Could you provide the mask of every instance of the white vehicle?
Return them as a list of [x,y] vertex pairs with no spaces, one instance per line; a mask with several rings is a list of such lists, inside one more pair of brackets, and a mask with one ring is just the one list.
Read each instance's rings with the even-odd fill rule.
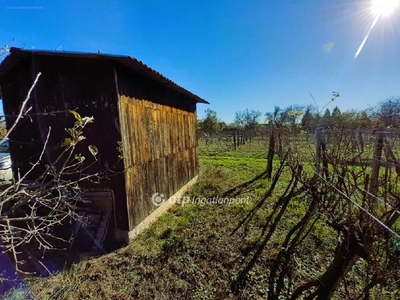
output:
[[9,149],[9,142],[10,141],[6,140],[0,144],[0,185],[2,184],[9,183],[12,181],[12,177],[11,160]]

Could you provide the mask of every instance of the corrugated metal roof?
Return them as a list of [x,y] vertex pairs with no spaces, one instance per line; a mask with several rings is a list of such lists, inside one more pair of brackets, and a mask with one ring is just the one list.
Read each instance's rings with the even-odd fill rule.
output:
[[73,57],[95,59],[110,60],[123,65],[144,75],[149,78],[153,79],[161,84],[189,97],[198,103],[210,104],[207,101],[194,94],[178,85],[158,72],[152,69],[145,64],[138,60],[129,56],[115,55],[96,53],[70,52],[64,51],[37,50],[35,49],[22,49],[14,47],[10,49],[10,55],[6,57],[0,66],[0,79],[11,70],[21,57],[31,54],[35,55],[48,56]]

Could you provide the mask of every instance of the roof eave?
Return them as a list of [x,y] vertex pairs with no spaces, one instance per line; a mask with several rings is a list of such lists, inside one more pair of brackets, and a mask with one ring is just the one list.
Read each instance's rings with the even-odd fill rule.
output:
[[72,52],[62,51],[38,50],[34,49],[23,49],[12,47],[9,54],[0,65],[0,79],[11,70],[22,56],[27,55],[57,56],[68,57],[78,57],[96,59],[101,59],[110,60],[126,66],[131,69],[135,70],[148,77],[190,98],[197,103],[210,104],[209,102],[203,99],[180,86],[140,61],[129,56],[94,53]]

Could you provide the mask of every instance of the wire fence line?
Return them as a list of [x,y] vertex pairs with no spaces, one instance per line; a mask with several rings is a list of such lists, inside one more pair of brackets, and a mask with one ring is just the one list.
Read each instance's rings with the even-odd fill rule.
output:
[[[397,150],[400,146],[400,132],[383,130],[374,133],[370,132],[363,134],[359,131],[327,130],[317,134],[287,134],[276,138],[278,145],[274,145],[274,150],[280,155],[279,145],[285,151],[290,153],[289,161],[293,164],[307,165],[313,171],[303,187],[310,188],[309,193],[313,193],[310,189],[317,188],[321,196],[320,202],[315,211],[328,212],[327,224],[337,231],[343,240],[338,239],[338,245],[352,245],[359,250],[347,249],[346,255],[355,255],[349,266],[353,266],[360,256],[367,261],[368,267],[379,269],[374,263],[381,258],[368,258],[370,252],[388,258],[398,253],[400,237],[398,232],[400,211],[399,179],[400,175],[400,165],[398,161],[399,154]],[[266,148],[271,144],[265,142]],[[329,273],[328,268],[324,275]]]
[[[342,196],[352,204],[354,205],[364,213],[373,219],[380,226],[389,232],[397,238],[400,238],[400,235],[387,226],[384,221],[380,220],[375,214],[371,212],[356,201],[352,199],[346,192],[340,189],[332,183],[332,180],[329,180],[320,175],[324,172],[315,172],[315,169],[313,174],[319,178],[324,184]],[[364,193],[387,206],[400,216],[400,211],[386,201],[382,199],[378,196],[362,188],[358,184],[352,183],[343,176],[335,172],[331,169],[328,169],[329,175],[330,173],[331,178],[335,176],[342,179],[346,184],[351,186],[361,192]],[[310,167],[314,168],[313,162],[311,161],[300,153],[300,154],[294,157],[297,164],[302,164],[307,163]],[[322,165],[322,169],[324,168]]]
[[370,217],[380,226],[397,238],[400,238],[400,235],[398,234],[389,227],[382,221],[372,213],[355,201],[350,198],[350,197],[346,195],[346,193],[339,189],[334,185],[328,181],[323,177],[319,174],[316,174],[322,181],[336,191],[347,200],[358,208],[364,213]]
[[[373,150],[375,146],[377,133],[370,129],[331,129],[329,128],[322,131],[323,145],[331,152],[340,150],[342,154],[348,154],[346,151],[353,153],[354,157],[359,156],[365,159],[373,160],[378,158],[373,156]],[[198,132],[199,143],[208,146],[220,146],[225,145],[227,150],[234,150],[246,145],[262,144],[267,147],[271,137],[271,129],[266,127],[261,130],[239,130],[223,131],[215,133],[210,133]],[[276,147],[286,148],[290,146],[293,151],[297,151],[309,154],[311,149],[311,154],[313,154],[317,140],[317,135],[315,131],[310,132],[306,132],[297,128],[295,129],[284,129],[275,129]],[[378,133],[384,135],[387,142],[392,148],[394,153],[400,155],[400,129],[393,129],[391,130],[380,130]],[[392,163],[387,158],[386,163]],[[380,162],[385,162],[382,158]],[[351,143],[351,147],[347,146]]]
[[[314,175],[318,177],[322,183],[346,199],[349,203],[374,220],[377,224],[397,238],[400,238],[399,234],[392,229],[374,212],[363,206],[361,200],[355,200],[331,180],[335,176],[341,179],[353,192],[357,191],[361,194],[373,199],[400,216],[398,200],[393,197],[389,200],[377,194],[379,190],[373,190],[371,184],[368,189],[362,187],[356,182],[351,182],[349,178],[339,174],[334,168],[353,168],[357,166],[364,167],[360,172],[360,180],[364,180],[368,176],[378,184],[384,179],[396,181],[400,174],[392,176],[382,174],[381,168],[387,173],[389,169],[400,170],[400,165],[397,158],[400,154],[400,130],[396,128],[382,128],[378,131],[362,128],[352,129],[324,128],[320,137],[316,132],[308,133],[303,130],[279,130],[275,137],[274,149],[277,154],[281,151],[290,151],[292,161],[301,164],[307,164],[314,169]],[[250,147],[256,144],[265,145],[265,151],[269,151],[271,132],[252,131],[251,133],[229,132],[200,137],[199,142],[209,146],[225,143],[227,150],[236,150],[246,145]],[[323,148],[319,155],[317,150],[318,139]],[[234,145],[239,136],[240,144]],[[331,179],[326,178],[323,174],[329,174]],[[373,178],[373,172],[377,173],[377,178]],[[381,152],[377,153],[378,147],[381,147]],[[388,189],[382,185],[381,189]]]

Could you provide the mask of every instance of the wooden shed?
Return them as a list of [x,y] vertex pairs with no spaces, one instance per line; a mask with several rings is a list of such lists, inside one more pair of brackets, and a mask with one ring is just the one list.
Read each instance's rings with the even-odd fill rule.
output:
[[[198,159],[196,133],[196,103],[209,103],[179,86],[139,61],[128,56],[123,56],[55,51],[22,50],[17,48],[12,48],[9,55],[0,66],[0,85],[7,125],[11,125],[37,74],[42,74],[28,102],[32,109],[29,118],[24,118],[10,136],[10,147],[14,171],[26,172],[42,148],[48,127],[53,127],[47,150],[56,146],[65,135],[65,128],[71,127],[73,120],[68,110],[75,110],[82,116],[94,116],[94,123],[87,127],[85,145],[93,144],[97,146],[99,153],[95,171],[100,171],[115,165],[115,176],[110,177],[99,186],[89,184],[84,187],[96,190],[110,190],[113,195],[112,205],[113,209],[109,233],[115,237],[118,234],[125,237],[158,208],[152,202],[152,196],[156,193],[163,194],[166,200],[184,187],[198,175]],[[56,157],[56,152],[48,150],[44,156],[44,163],[49,162]],[[118,142],[123,144],[123,160],[118,162]]]

